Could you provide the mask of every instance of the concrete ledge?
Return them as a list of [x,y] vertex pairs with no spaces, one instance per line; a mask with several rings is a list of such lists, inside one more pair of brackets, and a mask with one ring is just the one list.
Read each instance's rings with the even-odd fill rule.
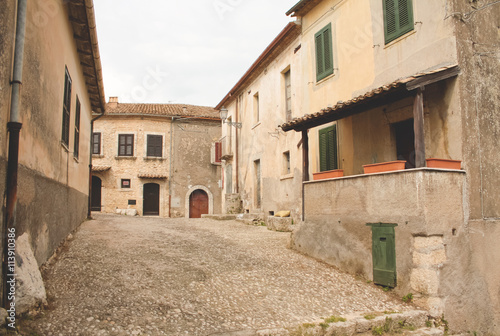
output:
[[281,232],[292,232],[293,230],[293,219],[290,217],[278,217],[270,216],[268,217],[267,218],[267,226],[269,230],[271,230]]

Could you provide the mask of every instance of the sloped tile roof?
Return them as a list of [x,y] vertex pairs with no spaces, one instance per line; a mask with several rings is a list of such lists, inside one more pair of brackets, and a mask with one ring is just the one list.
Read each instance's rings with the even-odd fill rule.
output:
[[168,176],[160,174],[155,174],[141,173],[137,175],[139,178],[150,179],[168,179]]
[[[316,120],[325,119],[325,123],[331,121],[337,120],[340,118],[335,118],[334,115],[356,105],[370,101],[372,99],[376,99],[380,96],[398,89],[411,90],[421,84],[421,81],[433,76],[437,80],[445,79],[458,74],[460,70],[459,66],[455,64],[443,67],[433,70],[416,74],[412,76],[400,79],[386,85],[374,89],[362,95],[356,97],[347,101],[339,101],[335,106],[326,108],[318,112],[307,114],[301,117],[296,118],[287,123],[278,126],[285,131],[296,130],[305,126],[310,123],[315,123]],[[442,73],[444,77],[439,77]]]
[[182,104],[136,104],[122,103],[112,104],[108,103],[106,109],[106,115],[140,115],[163,116],[196,117],[214,119],[220,119],[220,115],[218,111],[212,107],[201,106]]
[[95,172],[103,172],[107,171],[111,169],[111,166],[92,166],[92,171]]

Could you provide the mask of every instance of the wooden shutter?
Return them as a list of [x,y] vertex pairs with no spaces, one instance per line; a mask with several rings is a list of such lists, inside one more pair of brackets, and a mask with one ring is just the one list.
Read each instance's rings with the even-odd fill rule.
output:
[[80,115],[81,105],[79,100],[77,96],[76,101],[75,122],[74,144],[74,149],[73,154],[75,158],[79,158],[79,145],[80,125]]
[[286,110],[286,120],[287,122],[292,120],[292,113],[291,84],[291,71],[289,70],[284,74],[285,82],[285,90]]
[[336,125],[332,126],[319,131],[319,138],[320,160],[320,171],[326,171],[331,170],[338,169],[337,146],[337,136]]
[[384,18],[385,42],[386,44],[414,29],[413,10],[412,0],[383,0]]
[[317,33],[315,35],[316,60],[317,76],[317,81],[318,81],[332,74],[333,74],[333,63],[332,40],[332,31],[331,24],[329,24]]
[[147,138],[147,156],[156,157],[162,157],[163,137],[164,136],[158,135],[148,135]]
[[72,81],[67,68],[65,70],[65,82],[64,86],[63,107],[62,133],[61,141],[67,146],[69,145],[69,141],[70,119],[71,95],[72,85]]
[[222,149],[222,142],[216,142],[215,145],[215,162],[217,163],[221,163]]
[[94,133],[93,136],[93,154],[100,154],[101,140],[101,133]]
[[134,135],[132,134],[120,134],[119,137],[119,150],[118,155],[121,156],[133,156],[133,151]]

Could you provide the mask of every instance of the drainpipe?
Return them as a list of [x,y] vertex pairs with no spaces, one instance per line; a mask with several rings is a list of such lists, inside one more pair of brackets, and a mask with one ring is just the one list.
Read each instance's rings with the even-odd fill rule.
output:
[[91,120],[91,127],[90,131],[91,137],[90,141],[89,166],[89,186],[88,207],[88,212],[87,217],[88,219],[92,219],[91,214],[92,192],[92,173],[93,163],[92,165],[93,159],[93,138],[94,122],[104,116],[104,112],[102,114]]
[[22,126],[19,109],[19,102],[22,77],[24,48],[26,22],[27,0],[19,0],[17,10],[17,21],[13,69],[13,75],[11,83],[12,89],[10,116],[10,120],[7,125],[9,136],[9,145],[6,190],[6,214],[5,219],[2,225],[3,243],[3,271],[2,277],[3,283],[2,302],[4,307],[8,309],[12,300],[9,300],[8,295],[7,281],[13,281],[15,286],[14,272],[9,272],[8,255],[9,250],[8,245],[9,241],[7,233],[15,230],[16,224],[16,212],[18,171],[19,145],[19,137]]
[[172,168],[173,147],[173,125],[175,120],[175,116],[171,118],[170,140],[170,145],[169,170],[169,177],[168,181],[169,189],[169,214],[168,216],[170,219],[171,215],[171,205],[172,195],[171,197],[172,191],[172,175],[173,177]]

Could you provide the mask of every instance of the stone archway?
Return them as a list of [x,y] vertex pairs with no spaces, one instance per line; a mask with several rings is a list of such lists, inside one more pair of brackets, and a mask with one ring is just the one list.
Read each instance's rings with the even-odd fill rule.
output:
[[213,199],[213,195],[210,190],[206,187],[201,185],[195,185],[197,186],[192,186],[188,191],[185,198],[185,217],[189,219],[190,211],[190,200],[192,193],[196,191],[197,190],[203,190],[208,196],[208,198],[209,214],[213,214],[213,206],[214,208]]

